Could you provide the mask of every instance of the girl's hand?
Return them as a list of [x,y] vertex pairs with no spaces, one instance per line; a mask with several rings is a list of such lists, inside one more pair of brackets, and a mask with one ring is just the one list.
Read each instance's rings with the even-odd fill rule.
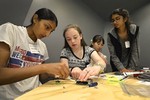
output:
[[87,81],[87,80],[90,76],[94,76],[99,74],[100,70],[100,67],[98,66],[94,66],[92,67],[88,67],[83,70],[80,75],[78,79],[81,81]]
[[66,78],[69,76],[69,70],[68,66],[65,65],[67,64],[61,63],[50,63],[48,64],[41,64],[42,67],[43,65],[46,69],[46,73],[50,75],[54,75],[56,77],[65,79]]
[[71,72],[71,77],[72,75],[73,79],[78,79],[80,75],[80,73],[83,71],[78,67],[74,67],[76,68],[73,68]]
[[128,70],[130,69],[122,68],[124,69],[120,69],[120,71],[121,73],[126,72],[133,72],[133,70]]

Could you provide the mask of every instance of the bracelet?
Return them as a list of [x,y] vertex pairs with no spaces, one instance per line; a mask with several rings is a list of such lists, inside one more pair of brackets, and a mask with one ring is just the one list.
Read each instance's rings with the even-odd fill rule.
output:
[[98,62],[95,64],[93,65],[100,66],[100,72],[98,73],[103,73],[104,72],[104,68],[106,68],[99,62]]

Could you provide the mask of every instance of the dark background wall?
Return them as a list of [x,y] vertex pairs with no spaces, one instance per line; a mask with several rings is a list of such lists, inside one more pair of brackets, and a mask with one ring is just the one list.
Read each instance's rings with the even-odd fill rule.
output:
[[[149,54],[150,48],[148,44],[149,44],[150,40],[149,41],[150,36],[149,34],[150,30],[149,26],[150,20],[150,1],[148,0],[123,0],[125,1],[119,0],[1,0],[0,3],[0,24],[2,24],[6,22],[11,22],[18,25],[26,25],[30,24],[30,20],[34,12],[38,9],[44,7],[46,7],[52,10],[57,15],[59,22],[57,29],[53,32],[51,36],[44,39],[42,40],[46,43],[50,57],[50,59],[46,62],[55,62],[59,61],[59,58],[60,52],[64,44],[64,42],[62,34],[64,27],[68,24],[73,23],[77,24],[81,27],[84,37],[85,41],[90,45],[90,41],[94,35],[99,34],[103,35],[106,42],[106,35],[112,27],[109,21],[108,20],[109,15],[111,11],[117,8],[125,8],[130,11],[131,18],[136,24],[140,26],[140,42],[141,60],[140,62],[142,66],[148,66],[150,65],[149,58],[150,60]],[[103,49],[103,53],[107,55],[109,61],[109,53],[107,48],[107,44]]]

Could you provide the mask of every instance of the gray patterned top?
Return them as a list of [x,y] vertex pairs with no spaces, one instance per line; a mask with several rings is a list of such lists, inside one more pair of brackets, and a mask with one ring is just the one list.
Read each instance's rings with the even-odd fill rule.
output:
[[94,49],[88,46],[86,46],[82,49],[84,50],[82,59],[78,58],[73,52],[70,48],[64,48],[61,52],[60,58],[64,58],[68,59],[69,68],[78,67],[82,69],[86,68],[86,66],[90,63],[91,55],[93,52],[94,51],[96,51]]

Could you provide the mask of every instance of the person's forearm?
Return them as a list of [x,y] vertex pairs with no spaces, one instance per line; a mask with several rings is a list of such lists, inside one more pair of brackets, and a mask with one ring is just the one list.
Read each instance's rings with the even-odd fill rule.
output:
[[105,66],[106,68],[106,64],[103,60],[103,62],[98,62],[94,64],[94,67],[99,67],[99,73],[100,73],[104,72]]
[[31,67],[17,68],[0,68],[0,77],[1,75],[0,80],[0,85],[9,84],[15,82],[20,81],[24,79],[26,79],[39,74],[45,73],[45,68],[43,67],[40,66],[42,65],[38,65],[36,66]]

